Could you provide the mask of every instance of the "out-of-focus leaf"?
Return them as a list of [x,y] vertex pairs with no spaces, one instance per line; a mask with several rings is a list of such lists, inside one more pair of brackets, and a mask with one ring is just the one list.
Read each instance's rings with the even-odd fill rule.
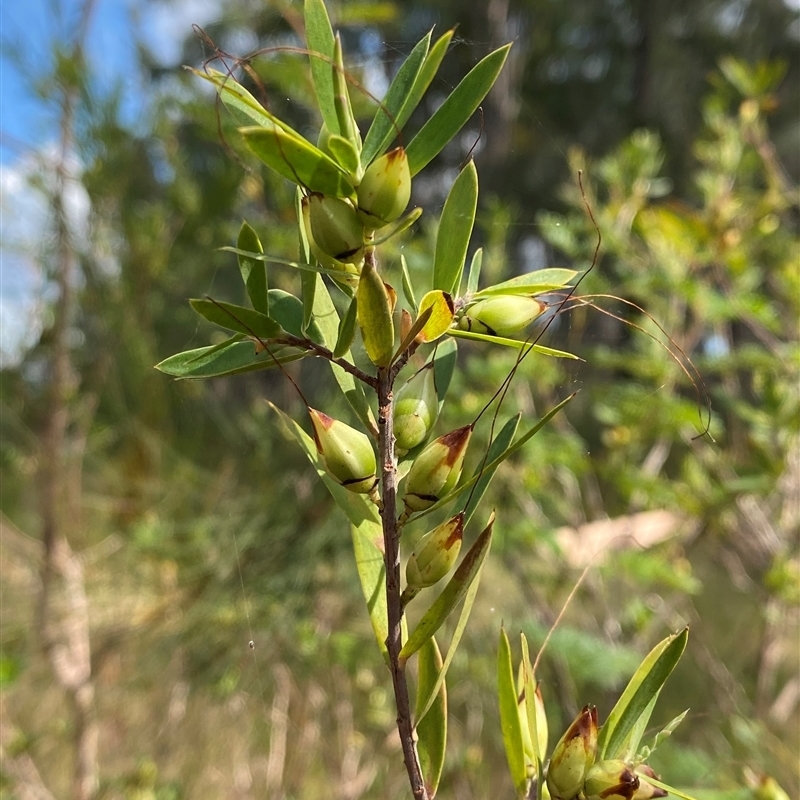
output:
[[333,60],[335,43],[333,31],[325,5],[322,0],[304,0],[304,17],[307,48],[311,51],[309,56],[312,78],[319,107],[324,122],[330,132],[336,134],[341,134],[334,101]]
[[431,161],[458,132],[472,115],[493,85],[505,61],[511,45],[508,44],[491,53],[479,62],[464,78],[408,145],[407,152],[411,174],[415,175]]
[[331,158],[299,135],[277,127],[269,129],[251,126],[239,129],[248,148],[265,164],[279,174],[296,184],[301,184],[314,192],[335,197],[355,197],[355,191],[349,175]]
[[357,322],[357,301],[354,296],[350,302],[346,311],[340,322],[338,332],[336,344],[334,348],[334,356],[341,357],[348,353],[354,340]]
[[432,342],[444,335],[452,324],[454,316],[454,308],[451,296],[447,293],[440,290],[433,290],[425,295],[420,302],[419,307],[420,316],[430,308],[431,312],[419,335],[419,341],[426,343]]
[[382,154],[400,130],[399,114],[410,97],[413,86],[428,53],[432,31],[429,31],[427,35],[417,43],[398,71],[388,89],[376,113],[363,144],[361,159],[365,168],[374,158]]
[[276,367],[278,363],[283,364],[303,358],[308,352],[288,347],[271,347],[269,352],[256,353],[256,345],[238,334],[225,342],[213,346],[195,349],[173,355],[156,365],[156,369],[177,379],[201,379],[236,375]]
[[189,302],[196,312],[209,321],[225,329],[252,336],[259,337],[265,340],[278,337],[283,332],[280,324],[275,320],[257,311],[238,305],[221,301],[213,301],[209,299],[193,299]]
[[493,514],[486,527],[476,540],[454,573],[444,590],[425,613],[404,645],[400,654],[400,663],[405,663],[441,626],[459,602],[463,599],[473,582],[478,580],[491,543],[494,516]]
[[442,658],[435,637],[431,637],[421,648],[418,655],[418,675],[415,718],[419,720],[415,725],[418,741],[418,751],[422,773],[428,794],[431,799],[436,795],[444,763],[447,733],[447,699],[446,684],[442,681],[435,695],[435,699],[424,719],[420,719],[421,706],[420,702],[427,697],[436,684],[443,667]]
[[567,352],[522,340],[511,339],[504,337],[462,330],[458,328],[452,328],[448,331],[448,335],[455,337],[505,346],[523,350],[529,348],[535,352],[553,357],[564,358],[574,360],[584,360],[573,354]]
[[[474,477],[477,478],[477,484],[464,509],[465,516],[464,521],[465,526],[469,521],[486,491],[496,471],[496,467],[490,469],[486,468],[482,469],[480,464],[476,470]],[[522,414],[518,414],[508,420],[499,433],[494,438],[487,453],[486,464],[490,463],[504,452],[510,445],[518,426]]]
[[350,492],[329,477],[322,463],[313,440],[289,415],[270,403],[283,422],[290,434],[296,439],[324,482],[336,502],[350,520],[358,573],[375,635],[382,652],[386,652],[385,642],[388,635],[388,622],[385,591],[385,570],[382,551],[382,527],[376,506],[363,495]]
[[459,174],[450,190],[443,209],[437,235],[433,268],[433,288],[441,290],[451,295],[456,292],[460,284],[468,246],[474,224],[478,194],[478,177],[474,162],[470,161]]
[[522,632],[520,637],[522,657],[521,661],[522,679],[522,691],[524,696],[525,710],[525,715],[532,746],[535,752],[535,775],[537,782],[537,786],[543,786],[543,780],[542,759],[547,757],[542,750],[546,750],[546,735],[543,739],[543,746],[541,751],[539,745],[539,735],[536,705],[536,681],[530,656],[527,639]]
[[478,248],[473,255],[470,266],[468,276],[467,295],[471,295],[476,293],[478,289],[483,257],[483,248]]
[[[247,292],[254,309],[263,314],[269,316],[269,306],[267,290],[267,278],[265,264],[244,255],[238,255],[238,264]],[[243,222],[237,240],[237,249],[244,251],[255,251],[263,254],[263,248],[257,234],[247,222]]]
[[[680,632],[663,640],[647,655],[639,668],[629,682],[598,734],[598,760],[617,758],[626,746],[635,752],[639,743],[630,741],[629,735],[640,718],[646,716],[649,720],[649,712],[652,708],[652,704],[683,653],[688,639],[688,627]],[[645,718],[644,727],[648,724]]]
[[502,294],[506,295],[515,294],[534,295],[563,288],[579,273],[573,270],[558,268],[550,268],[520,275],[502,283],[487,287],[475,293],[476,298]]
[[517,705],[517,694],[509,642],[504,627],[501,627],[497,661],[497,675],[498,701],[502,735],[512,780],[518,796],[523,799],[526,795],[527,779],[524,756],[521,725]]

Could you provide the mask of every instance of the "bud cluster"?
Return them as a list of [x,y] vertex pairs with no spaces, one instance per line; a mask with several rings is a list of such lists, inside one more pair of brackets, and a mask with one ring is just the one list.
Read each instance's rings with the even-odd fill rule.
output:
[[595,707],[586,705],[582,710],[556,745],[551,758],[547,773],[547,786],[553,800],[648,800],[667,796],[666,792],[648,781],[647,777],[657,778],[651,768],[643,765],[636,768],[620,759],[596,760],[598,739],[597,711]]

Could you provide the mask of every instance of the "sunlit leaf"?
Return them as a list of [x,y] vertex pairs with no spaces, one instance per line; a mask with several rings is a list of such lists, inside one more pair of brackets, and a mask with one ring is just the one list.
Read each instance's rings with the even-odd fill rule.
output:
[[472,115],[493,85],[505,61],[511,45],[508,44],[491,53],[483,59],[469,72],[432,116],[409,144],[407,150],[410,171],[413,176],[426,166],[458,132]]
[[584,360],[573,354],[567,352],[522,340],[511,339],[504,337],[470,331],[465,331],[458,328],[452,328],[447,332],[450,336],[504,346],[523,350],[529,348],[540,354],[560,358],[564,358],[574,360]]
[[358,322],[365,349],[371,360],[378,366],[386,366],[391,362],[395,348],[391,303],[385,284],[371,263],[367,262],[362,270],[357,290],[358,307],[357,305]]
[[518,294],[533,295],[564,288],[579,273],[573,270],[558,268],[551,268],[536,271],[517,276],[504,282],[483,289],[475,293],[476,298],[502,294]]
[[304,7],[305,30],[307,47],[311,52],[309,56],[312,77],[318,104],[324,122],[330,133],[341,134],[334,101],[334,86],[332,66],[334,53],[335,40],[329,17],[324,2],[320,0],[305,0]]
[[497,678],[498,700],[502,737],[512,779],[517,795],[521,798],[525,798],[528,780],[525,765],[521,725],[517,704],[517,694],[509,642],[505,629],[501,627],[497,661]]
[[425,613],[404,645],[400,654],[400,661],[404,663],[438,630],[459,602],[463,599],[471,585],[478,580],[491,543],[494,516],[493,514],[486,527],[466,554],[445,588]]
[[478,248],[473,255],[470,266],[468,276],[467,291],[467,295],[473,295],[478,289],[479,282],[483,258],[483,248]]
[[416,315],[418,311],[418,305],[415,296],[412,283],[408,269],[407,263],[402,253],[400,257],[402,274],[402,286],[405,298],[411,308],[412,313]]
[[440,290],[434,290],[426,294],[419,303],[419,315],[430,310],[430,314],[419,335],[419,341],[426,343],[432,342],[441,337],[451,327],[454,316],[454,308],[451,296],[447,293]]
[[453,184],[444,205],[437,234],[433,270],[433,288],[441,290],[451,295],[456,292],[460,283],[468,247],[474,223],[478,196],[478,177],[474,162],[470,161],[461,171]]
[[[420,650],[418,656],[418,674],[415,716],[418,741],[417,745],[420,764],[426,788],[431,799],[436,795],[444,763],[447,733],[447,695],[445,682],[437,680],[443,668],[442,658],[435,637],[430,637]],[[423,709],[420,703],[433,689],[438,686],[433,703],[424,718],[420,719],[420,713]]]

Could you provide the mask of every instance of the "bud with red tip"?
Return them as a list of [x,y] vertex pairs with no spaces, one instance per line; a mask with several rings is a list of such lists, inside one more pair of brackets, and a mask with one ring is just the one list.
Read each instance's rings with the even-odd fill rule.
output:
[[330,477],[349,491],[360,494],[373,494],[378,481],[376,458],[372,443],[367,435],[314,409],[309,408],[313,429],[315,443],[319,454]]
[[552,797],[558,800],[572,800],[582,791],[588,770],[594,762],[597,748],[598,729],[596,708],[586,705],[559,741],[553,752],[547,774],[547,786]]
[[407,207],[411,192],[411,177],[406,152],[401,146],[374,160],[366,170],[357,190],[359,216],[367,229],[377,229],[397,219]]
[[406,578],[409,590],[416,594],[420,589],[432,586],[448,574],[453,567],[460,551],[463,539],[464,513],[461,512],[422,536],[415,547],[407,563]]
[[454,489],[460,477],[465,455],[474,427],[470,424],[442,436],[430,443],[415,460],[406,478],[404,500],[407,516],[416,511],[420,511],[430,507]]

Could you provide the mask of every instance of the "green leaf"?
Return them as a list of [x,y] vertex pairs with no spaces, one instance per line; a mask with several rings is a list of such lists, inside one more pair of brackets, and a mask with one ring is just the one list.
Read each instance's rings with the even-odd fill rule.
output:
[[478,248],[473,255],[468,275],[467,295],[471,295],[477,292],[481,270],[483,257],[483,248]]
[[511,44],[507,44],[482,59],[464,78],[408,145],[407,153],[411,175],[415,175],[431,161],[458,132],[472,115],[493,85],[506,59]]
[[[447,695],[445,683],[437,680],[443,668],[441,653],[434,637],[430,637],[420,650],[418,657],[418,680],[416,700],[415,718],[420,720],[416,725],[419,759],[425,785],[430,798],[434,797],[438,788],[444,763],[447,733]],[[420,701],[428,695],[436,684],[439,684],[430,712],[422,719]]]
[[418,310],[418,305],[414,294],[413,287],[408,269],[407,263],[405,257],[401,254],[400,258],[402,274],[402,286],[405,298],[409,305],[413,314],[417,316]]
[[[479,464],[474,476],[478,481],[464,509],[465,516],[464,525],[468,523],[487,489],[496,471],[497,467],[491,469],[483,468]],[[508,449],[516,432],[521,414],[517,415],[508,420],[501,430],[493,440],[487,454],[486,462],[490,463]]]
[[[265,264],[244,255],[238,255],[239,268],[250,300],[255,310],[269,317],[269,306],[267,290],[267,277]],[[237,241],[237,249],[244,251],[254,251],[263,254],[263,248],[257,234],[247,222],[243,222]]]
[[[335,349],[339,331],[339,317],[322,277],[318,275],[314,303],[314,320],[320,332],[322,343],[331,350]],[[366,397],[363,386],[357,379],[337,364],[328,361],[337,384],[358,417],[368,430],[373,431],[377,430],[374,416]],[[343,357],[351,361],[350,353],[344,353]]]
[[473,582],[478,580],[491,543],[494,516],[493,514],[486,527],[476,540],[456,570],[445,588],[425,613],[404,645],[400,654],[400,662],[405,663],[438,630],[459,602],[463,599]]
[[543,765],[539,756],[546,757],[539,753],[539,737],[535,695],[536,691],[536,681],[530,656],[528,643],[524,633],[520,633],[522,657],[521,664],[523,683],[522,689],[524,694],[526,717],[532,745],[536,754],[535,763],[537,786],[541,787],[543,783]]
[[191,299],[190,303],[194,310],[206,319],[223,328],[247,335],[258,337],[265,340],[279,337],[283,330],[278,322],[262,313],[242,306],[220,301],[213,301],[209,299]]
[[[431,707],[444,681],[466,627],[475,599],[479,585],[479,580],[474,579],[467,589],[462,608],[449,645],[447,655],[436,682],[430,689],[424,702],[418,699],[416,718],[416,726],[423,719]],[[489,526],[493,524],[494,514],[490,519]]]
[[304,7],[305,30],[307,46],[310,51],[309,58],[313,83],[323,121],[331,133],[341,134],[334,99],[333,63],[335,40],[329,17],[323,0],[305,0]]
[[223,252],[229,252],[239,255],[244,255],[256,261],[279,264],[293,268],[301,271],[314,273],[322,275],[328,275],[332,277],[341,277],[342,273],[342,269],[334,269],[322,267],[311,262],[310,258],[308,262],[300,262],[280,257],[267,254],[261,254],[251,251],[242,251],[235,247],[225,246],[218,249]]
[[459,174],[450,190],[442,212],[437,235],[433,269],[433,288],[442,290],[451,295],[456,292],[460,284],[468,246],[474,224],[478,194],[478,177],[474,162],[470,161]]
[[[552,417],[572,400],[576,396],[577,392],[566,398],[550,410],[533,426],[499,456],[491,461],[485,466],[484,471],[492,470],[518,450],[549,421]],[[460,485],[452,492],[427,509],[414,515],[415,520],[420,519],[454,499],[472,486],[478,479],[478,475],[473,475],[469,480]]]
[[339,131],[342,137],[351,143],[357,152],[361,150],[361,137],[353,114],[344,66],[340,35],[337,33],[335,38],[334,51],[334,60],[332,65],[334,90],[334,103],[339,125]]
[[422,343],[429,343],[438,339],[448,331],[454,319],[454,308],[452,297],[447,293],[440,290],[433,290],[425,295],[419,303],[419,315],[430,310],[430,314],[422,329],[419,338]]
[[317,283],[316,276],[313,272],[303,270],[300,275],[301,285],[301,297],[303,312],[302,329],[304,333],[311,326],[313,318],[313,308]]
[[399,126],[402,127],[416,108],[435,77],[443,60],[455,32],[455,27],[444,33],[434,44],[431,48],[414,83],[413,87],[398,117]]
[[500,294],[506,295],[515,294],[534,295],[563,288],[579,273],[577,271],[559,268],[550,268],[535,271],[517,276],[502,283],[487,287],[475,293],[475,299]]
[[405,103],[410,99],[412,89],[428,53],[432,31],[431,31],[415,46],[398,71],[389,87],[376,113],[364,142],[361,155],[362,164],[366,167],[378,156],[382,154],[401,128],[399,119]]
[[[642,716],[648,716],[654,700],[683,653],[688,639],[688,627],[679,633],[666,638],[655,647],[646,657],[630,681],[599,732],[597,760],[618,758],[634,726]],[[634,750],[638,748],[638,741],[634,744]]]
[[416,207],[392,224],[383,228],[379,229],[380,235],[375,237],[373,244],[377,246],[387,241],[391,238],[403,232],[412,226],[423,214],[423,209],[420,207]]
[[339,325],[336,344],[333,351],[335,356],[339,358],[348,353],[354,340],[357,323],[357,301],[354,296],[350,302],[344,316],[342,318]]
[[284,330],[298,337],[306,337],[319,344],[324,344],[322,334],[315,314],[309,324],[305,327],[303,305],[300,299],[291,294],[280,289],[270,289],[268,293],[272,318],[278,322]]
[[433,358],[434,364],[435,384],[439,401],[439,412],[440,414],[455,370],[457,358],[457,343],[451,339],[447,339],[437,343]]
[[455,337],[505,346],[522,350],[530,348],[535,352],[552,357],[563,358],[574,360],[584,360],[573,354],[567,352],[522,340],[511,339],[504,337],[462,330],[458,328],[452,328],[448,331],[448,335]]
[[[682,799],[683,800],[699,800],[691,795],[670,785],[648,775],[641,775],[645,780],[653,785],[666,791],[670,796],[673,795]],[[741,799],[745,800],[745,797],[749,800],[752,796],[751,792]],[[706,792],[704,792],[704,796],[706,796]]]
[[326,145],[331,154],[336,161],[351,177],[357,175],[360,165],[360,159],[357,151],[354,145],[347,139],[335,134],[331,134],[328,139]]
[[299,135],[276,127],[269,129],[251,126],[238,129],[248,148],[266,165],[287,179],[312,191],[336,197],[355,198],[355,191],[349,175],[331,158]]
[[385,572],[382,549],[383,545],[382,527],[376,506],[364,496],[349,491],[330,479],[322,463],[312,438],[289,415],[270,403],[291,435],[296,439],[337,503],[344,512],[350,522],[357,567],[361,584],[375,635],[382,653],[386,653],[385,643],[388,636],[388,620],[386,607]]
[[202,379],[242,374],[276,367],[278,363],[283,364],[303,358],[307,353],[296,348],[279,346],[270,348],[270,352],[257,353],[254,343],[238,334],[226,341],[217,345],[195,349],[176,354],[157,364],[155,368],[162,372],[178,379]]
[[497,661],[497,675],[498,701],[503,741],[513,784],[520,798],[525,798],[528,780],[525,764],[521,726],[517,704],[517,694],[509,642],[504,627],[501,627]]

